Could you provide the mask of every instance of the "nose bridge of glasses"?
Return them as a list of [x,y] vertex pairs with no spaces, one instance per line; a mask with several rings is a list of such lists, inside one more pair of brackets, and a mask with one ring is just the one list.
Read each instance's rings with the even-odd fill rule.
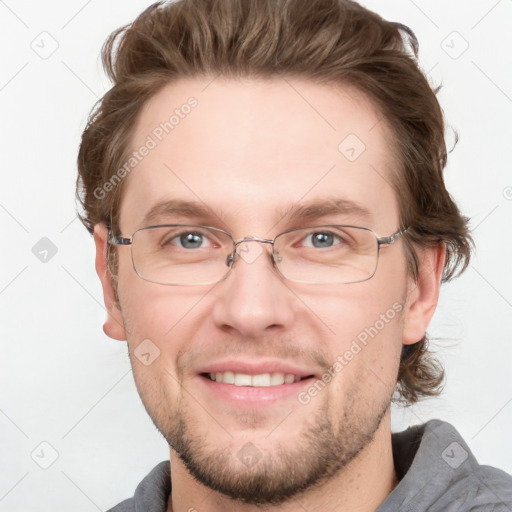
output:
[[[270,244],[272,247],[275,241],[252,236],[247,236],[234,242],[234,249],[233,254],[229,256],[226,262],[229,267],[234,261],[236,255],[243,259],[247,263],[253,263],[264,252],[262,244]],[[254,244],[249,242],[259,242]]]

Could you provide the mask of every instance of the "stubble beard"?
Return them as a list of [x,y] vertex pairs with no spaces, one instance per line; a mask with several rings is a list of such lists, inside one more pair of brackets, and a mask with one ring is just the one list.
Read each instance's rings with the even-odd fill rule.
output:
[[[327,401],[319,408],[313,421],[296,437],[293,449],[281,442],[278,449],[271,453],[267,450],[258,448],[258,442],[244,444],[235,448],[228,446],[221,448],[208,442],[208,426],[201,428],[194,416],[187,412],[187,405],[182,398],[176,411],[159,425],[155,424],[192,476],[203,485],[234,500],[255,505],[280,504],[297,497],[305,491],[326,483],[346,467],[372,440],[391,404],[391,397],[384,399],[371,409],[358,414],[350,404],[345,407],[338,421],[334,422]],[[357,400],[358,393],[355,389],[347,403],[354,404]],[[246,460],[246,452],[250,458]]]

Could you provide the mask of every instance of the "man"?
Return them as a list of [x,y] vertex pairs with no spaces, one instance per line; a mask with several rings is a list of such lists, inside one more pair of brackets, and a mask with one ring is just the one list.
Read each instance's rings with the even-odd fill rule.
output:
[[114,507],[113,511],[281,511],[512,510],[512,478],[498,469],[479,465],[454,427],[437,419],[391,435],[390,405],[393,400],[407,404],[439,393],[444,373],[427,349],[426,331],[437,304],[440,283],[466,268],[472,247],[466,221],[445,189],[442,174],[446,159],[442,113],[433,91],[415,64],[416,41],[408,28],[388,21],[346,0],[182,0],[149,7],[133,24],[110,35],[102,55],[113,86],[98,105],[84,133],[79,155],[79,196],[84,209],[83,221],[93,234],[97,250],[96,265],[108,313],[104,331],[114,339],[127,340],[136,385],[148,413],[170,446],[170,460],[159,464],[141,483],[132,498]]

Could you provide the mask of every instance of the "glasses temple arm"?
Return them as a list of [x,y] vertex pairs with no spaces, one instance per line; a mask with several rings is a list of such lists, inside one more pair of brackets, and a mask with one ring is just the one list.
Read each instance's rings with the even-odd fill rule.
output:
[[379,245],[390,245],[392,244],[399,239],[406,233],[409,228],[405,228],[405,229],[397,231],[397,232],[387,237],[377,238]]
[[132,239],[130,238],[126,238],[115,235],[112,231],[109,230],[108,235],[108,243],[111,245],[131,245],[132,243]]

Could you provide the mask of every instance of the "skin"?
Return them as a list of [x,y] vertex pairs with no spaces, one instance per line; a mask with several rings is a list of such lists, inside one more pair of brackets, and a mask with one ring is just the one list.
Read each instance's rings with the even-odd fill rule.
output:
[[[436,307],[444,258],[444,247],[421,250],[418,282],[408,276],[402,242],[382,248],[376,274],[367,281],[345,285],[309,285],[286,281],[273,269],[266,245],[253,262],[238,259],[227,278],[213,286],[165,286],[141,280],[133,270],[129,247],[119,247],[118,302],[106,265],[106,227],[99,223],[93,232],[97,250],[96,267],[102,283],[108,316],[103,329],[112,339],[127,340],[136,384],[145,408],[170,445],[172,491],[168,511],[248,511],[260,509],[271,511],[322,510],[374,511],[397,484],[392,455],[389,405],[396,380],[402,346],[422,339]],[[369,209],[369,216],[332,214],[315,220],[312,224],[346,223],[368,227],[384,237],[400,229],[398,198],[390,184],[395,165],[390,146],[392,134],[371,102],[351,87],[314,84],[306,80],[207,78],[180,80],[165,87],[147,103],[134,130],[132,146],[138,149],[156,126],[193,95],[199,103],[125,178],[120,217],[120,235],[128,237],[142,225],[142,218],[156,202],[169,198],[206,204],[214,213],[199,222],[183,215],[176,221],[213,225],[229,231],[235,239],[249,235],[268,238],[305,223],[283,214],[294,205],[336,198],[353,200]],[[296,394],[255,404],[221,398],[211,392],[198,372],[204,366],[227,358],[249,364],[272,361],[291,363],[319,379],[365,327],[370,327],[397,302],[402,310],[307,404],[300,403]],[[366,149],[355,161],[350,161],[337,149],[341,141],[351,132],[364,142]],[[133,354],[138,345],[148,338],[161,354],[147,367]],[[260,460],[248,468],[237,455],[253,446]],[[260,492],[249,493],[261,485]]]

